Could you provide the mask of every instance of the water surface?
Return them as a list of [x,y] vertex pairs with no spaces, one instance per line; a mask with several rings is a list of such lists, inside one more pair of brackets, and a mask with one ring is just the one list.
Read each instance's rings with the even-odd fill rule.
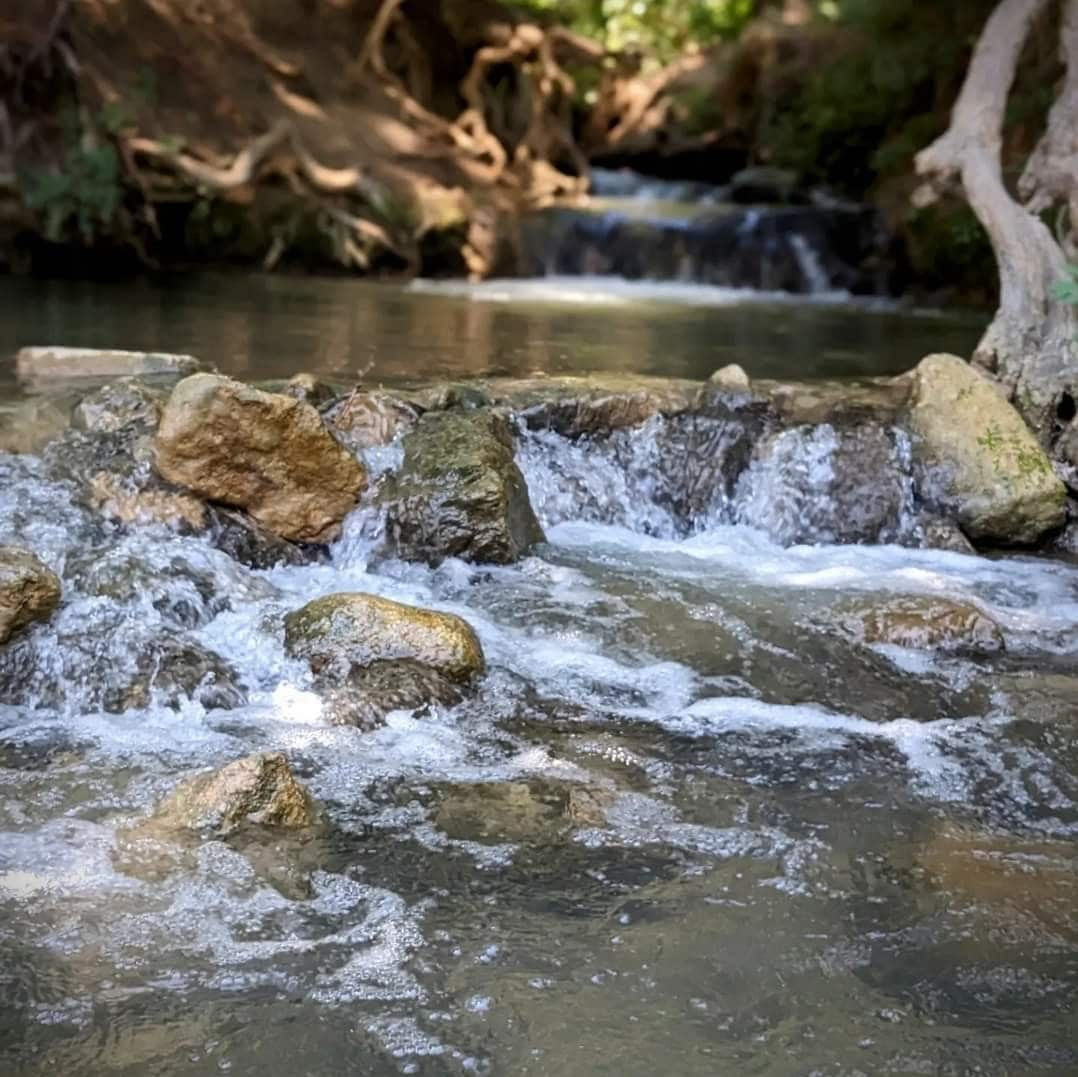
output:
[[302,369],[345,382],[361,377],[377,382],[490,375],[616,371],[703,379],[725,363],[738,362],[756,377],[828,377],[900,373],[932,351],[970,352],[983,325],[980,315],[910,312],[882,302],[855,302],[836,294],[800,299],[692,285],[569,278],[486,283],[475,287],[451,283],[406,287],[336,278],[204,275],[132,282],[85,282],[0,279],[0,393],[13,391],[10,357],[22,345],[45,344],[190,352],[237,378],[254,379],[288,377]]

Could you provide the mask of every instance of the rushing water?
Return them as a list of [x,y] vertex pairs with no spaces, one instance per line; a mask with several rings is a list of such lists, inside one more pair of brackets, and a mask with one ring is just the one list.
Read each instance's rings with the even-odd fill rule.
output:
[[[548,432],[521,432],[517,454],[550,540],[515,567],[419,566],[377,558],[362,512],[351,518],[328,563],[252,572],[197,539],[146,526],[117,532],[85,509],[35,459],[0,456],[0,539],[31,546],[64,577],[65,603],[52,622],[2,652],[0,716],[0,1072],[16,1074],[561,1074],[1063,1074],[1078,1071],[1078,567],[1041,558],[983,558],[897,546],[830,546],[820,514],[836,442],[829,428],[797,433],[726,493],[709,491],[675,514],[662,478],[661,422],[601,444],[571,443]],[[252,378],[314,368],[344,377],[373,359],[378,377],[592,367],[701,374],[734,357],[758,374],[895,369],[973,326],[835,306],[660,304],[618,286],[603,304],[507,302],[505,285],[469,297],[306,281],[224,278],[168,288],[48,285],[34,299],[7,281],[3,347],[33,340],[190,349]],[[354,588],[458,613],[476,626],[491,668],[477,697],[455,708],[394,715],[375,733],[326,725],[304,669],[283,653],[281,615],[319,595]],[[126,863],[116,836],[186,775],[261,749],[282,749],[331,816],[329,831],[304,843],[204,844],[171,873]],[[975,604],[1002,625],[1007,652],[984,658],[859,645],[842,628],[849,608],[902,595],[946,596]],[[531,792],[535,825],[491,799],[485,811],[446,810],[445,794],[484,782]],[[194,690],[170,682],[166,658],[177,653],[214,660]],[[148,704],[113,713],[140,676],[152,689]]]

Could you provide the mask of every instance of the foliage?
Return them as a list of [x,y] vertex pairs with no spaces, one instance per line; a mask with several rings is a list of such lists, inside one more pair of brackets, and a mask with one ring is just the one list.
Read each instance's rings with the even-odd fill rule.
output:
[[753,15],[757,6],[754,0],[523,0],[522,7],[530,8],[581,33],[599,40],[611,51],[635,51],[666,62],[690,47],[708,45],[718,40],[736,37]]
[[1064,303],[1071,305],[1078,306],[1078,266],[1071,265],[1067,267],[1067,274],[1065,278],[1057,283],[1054,288],[1054,297]]
[[19,190],[25,206],[42,218],[44,235],[50,242],[59,242],[69,237],[72,229],[87,247],[109,231],[123,202],[125,188],[121,158],[113,142],[96,138],[87,133],[74,132],[66,137],[62,160],[58,168],[26,168],[19,173]]

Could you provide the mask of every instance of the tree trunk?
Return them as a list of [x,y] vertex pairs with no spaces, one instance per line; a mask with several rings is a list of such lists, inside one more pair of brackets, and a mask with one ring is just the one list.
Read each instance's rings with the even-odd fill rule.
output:
[[[1007,102],[1022,48],[1033,21],[1048,7],[1051,0],[1002,0],[982,30],[947,132],[917,156],[916,167],[927,182],[914,199],[924,206],[957,181],[992,243],[1000,275],[1000,307],[976,350],[973,360],[997,377],[1042,441],[1049,446],[1059,434],[1061,417],[1068,419],[1078,392],[1078,365],[1075,339],[1078,327],[1072,307],[1055,298],[1054,287],[1066,277],[1065,253],[1043,221],[1028,207],[1014,200],[1004,183],[1001,160],[1002,132]],[[1031,156],[1022,187],[1035,197],[1035,210],[1042,211],[1062,194],[1054,177],[1057,140],[1068,150],[1074,139],[1073,126],[1078,119],[1069,101],[1075,70],[1069,66],[1067,87],[1054,109],[1041,147]],[[1077,56],[1078,0],[1068,0],[1063,28],[1065,60]]]

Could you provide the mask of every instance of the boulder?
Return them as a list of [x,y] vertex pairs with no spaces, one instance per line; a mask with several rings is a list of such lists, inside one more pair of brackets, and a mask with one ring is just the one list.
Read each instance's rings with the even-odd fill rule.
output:
[[30,551],[15,546],[0,546],[0,644],[6,643],[15,635],[34,622],[47,620],[59,604],[61,593],[60,581],[56,575]]
[[918,544],[921,548],[940,550],[971,555],[976,555],[976,550],[959,528],[953,521],[928,513],[922,513],[918,518],[916,531],[920,540]]
[[884,604],[864,607],[851,612],[845,622],[860,641],[870,645],[885,644],[911,649],[953,652],[997,653],[1004,650],[1004,638],[1000,626],[990,617],[972,604],[933,596],[904,596],[891,599]]
[[328,542],[338,535],[341,522],[366,488],[366,473],[361,464],[334,439],[313,407],[289,396],[266,393],[221,376],[198,374],[181,382],[169,397],[154,444],[156,469],[163,478],[212,501],[245,509],[255,520],[282,538],[302,542]]
[[35,387],[71,384],[102,383],[125,377],[151,378],[163,382],[175,381],[202,370],[204,364],[190,355],[87,348],[57,347],[24,347],[16,354],[16,374],[20,382]]
[[916,459],[923,472],[922,492],[927,502],[945,515],[953,516],[972,539],[1010,544],[1031,544],[1064,523],[1066,490],[1036,439],[998,386],[959,357],[941,354],[928,356],[912,371],[913,397],[908,417]]
[[508,421],[487,410],[471,412],[428,413],[403,439],[404,463],[382,494],[387,508],[386,536],[391,550],[402,558],[437,565],[450,556],[478,563],[512,563],[545,537],[532,507],[524,479],[515,461]]
[[408,606],[372,594],[351,593],[332,595],[314,601],[285,617],[285,645],[291,655],[306,660],[315,675],[315,685],[333,722],[373,729],[393,709],[412,709],[434,702],[449,704],[458,702],[464,689],[485,671],[485,662],[480,644],[471,626],[455,615]]
[[161,802],[143,828],[162,833],[187,832],[216,839],[226,838],[245,827],[269,827],[288,830],[310,827],[318,823],[319,813],[308,791],[295,777],[284,755],[278,752],[265,752],[242,758],[218,770],[186,780]]

